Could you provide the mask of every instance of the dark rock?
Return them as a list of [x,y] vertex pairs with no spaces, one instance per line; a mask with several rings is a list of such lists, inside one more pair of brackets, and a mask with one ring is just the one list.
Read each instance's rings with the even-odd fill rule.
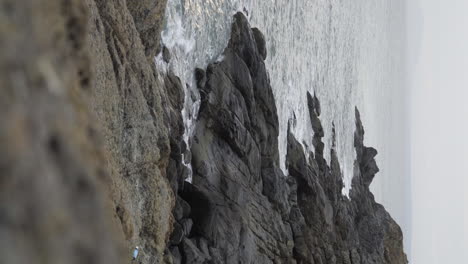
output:
[[266,61],[267,53],[266,42],[263,33],[257,28],[252,28],[252,32],[256,42],[259,54],[260,54],[264,61],[265,59]]
[[184,227],[180,224],[178,222],[174,222],[173,229],[173,231],[170,238],[170,245],[175,246],[173,245],[177,245],[181,243],[185,236]]
[[319,116],[321,115],[321,107],[320,102],[316,95],[315,94],[314,92],[314,97],[313,99],[315,111],[318,117]]
[[195,76],[197,88],[201,90],[205,87],[206,83],[206,73],[203,69],[197,68],[195,70]]
[[[181,197],[190,204],[192,211],[189,218],[193,220],[193,227],[189,238],[184,238],[183,245],[184,263],[201,263],[210,259],[214,263],[332,263],[346,264],[357,263],[366,264],[377,263],[400,264],[407,263],[402,247],[402,232],[385,210],[375,202],[368,186],[378,170],[375,161],[376,150],[363,146],[364,131],[357,111],[355,143],[357,156],[353,187],[349,198],[342,196],[343,181],[334,142],[329,165],[324,157],[323,128],[319,118],[321,109],[318,97],[307,94],[315,152],[307,159],[301,146],[292,134],[288,134],[287,165],[290,176],[286,178],[279,168],[278,147],[278,120],[275,103],[264,62],[266,54],[263,36],[256,30],[251,30],[245,17],[241,13],[235,15],[230,42],[224,53],[224,60],[208,66],[206,73],[198,69],[195,73],[202,99],[192,147],[193,183],[185,185]],[[183,223],[190,227],[191,220],[184,218]]]
[[210,254],[207,240],[202,237],[199,237],[197,240],[197,246],[205,255],[209,256]]
[[188,218],[190,214],[191,210],[190,205],[184,200],[179,196],[177,196],[176,201],[176,205],[175,205],[173,213],[175,220],[181,220],[184,218]]
[[193,222],[192,219],[188,218],[181,220],[181,225],[183,229],[185,236],[189,236],[193,226]]
[[[4,263],[128,263],[132,249],[137,245],[142,247],[137,263],[363,263],[407,264],[402,248],[402,232],[385,209],[375,202],[369,187],[378,170],[375,149],[364,146],[364,130],[357,109],[355,141],[356,154],[355,173],[349,198],[340,195],[343,184],[337,153],[332,149],[329,164],[324,158],[323,129],[319,118],[321,110],[318,98],[308,93],[309,112],[312,120],[314,153],[307,159],[301,146],[292,135],[288,135],[287,165],[291,176],[285,177],[279,167],[277,108],[264,62],[267,55],[265,37],[256,29],[252,29],[242,14],[235,14],[231,37],[222,61],[209,65],[206,71],[198,69],[195,74],[202,101],[191,153],[183,140],[184,127],[181,111],[184,103],[183,84],[173,73],[158,73],[154,66],[154,56],[160,52],[160,33],[166,1],[142,0],[70,0],[0,1],[2,22],[0,60],[0,121],[0,202],[0,255]],[[183,164],[191,161],[193,168],[193,185],[184,181],[191,171]],[[170,61],[168,51],[163,49],[164,60]],[[192,100],[198,100],[198,93],[190,93]]]
[[182,256],[178,247],[171,247],[170,251],[171,253],[172,259],[172,263],[175,264],[182,264]]
[[162,55],[164,62],[169,63],[170,63],[171,57],[171,55],[169,49],[165,46],[163,46],[162,53]]
[[186,263],[201,264],[207,263],[208,262],[210,258],[207,256],[197,248],[196,244],[191,240],[187,238],[185,238],[182,243],[182,250]]
[[315,98],[308,92],[307,94],[307,98],[309,110],[310,117],[313,130],[317,137],[321,138],[324,137],[324,133],[323,128],[319,119],[320,111],[320,104],[319,104],[317,99]]
[[282,221],[289,216],[288,185],[278,165],[278,125],[274,99],[262,57],[259,53],[249,25],[242,15],[236,15],[231,41],[225,52],[223,61],[209,66],[206,72],[206,83],[202,90],[202,103],[192,148],[192,164],[194,171],[192,191],[188,191],[184,199],[191,204],[194,224],[193,235],[207,240],[213,258],[227,263],[269,263],[271,259],[287,263],[293,261],[292,254],[293,240],[289,224]]

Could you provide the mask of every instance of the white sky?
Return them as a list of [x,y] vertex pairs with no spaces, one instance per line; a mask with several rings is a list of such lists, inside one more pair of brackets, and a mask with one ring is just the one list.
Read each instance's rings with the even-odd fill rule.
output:
[[408,45],[409,71],[411,82],[411,126],[412,201],[411,264],[468,264],[468,258],[468,108],[468,0],[419,0],[408,0]]

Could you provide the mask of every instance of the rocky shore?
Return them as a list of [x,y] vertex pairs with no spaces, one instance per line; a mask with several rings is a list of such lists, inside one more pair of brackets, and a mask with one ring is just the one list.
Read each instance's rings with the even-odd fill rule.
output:
[[[155,66],[154,57],[163,50],[159,39],[166,1],[43,0],[29,1],[0,0],[0,153],[0,255],[3,263],[224,263],[389,263],[394,264],[407,263],[403,250],[401,230],[382,206],[375,202],[369,186],[378,169],[375,160],[378,151],[363,145],[364,130],[356,108],[355,160],[353,185],[348,199],[340,194],[343,186],[340,169],[334,149],[330,157],[324,157],[323,130],[320,123],[320,101],[313,95],[307,93],[315,151],[306,155],[292,134],[288,138],[287,166],[290,176],[285,176],[279,167],[277,111],[264,61],[267,55],[264,37],[258,29],[251,29],[245,17],[239,13],[235,15],[230,42],[224,53],[224,60],[195,71],[202,102],[190,149],[182,140],[184,126],[181,114],[184,99],[183,85],[176,76]],[[189,172],[182,162],[182,152],[193,168],[192,184],[185,181]],[[132,260],[132,252],[137,245],[139,249],[137,260]],[[165,50],[166,61],[171,58]]]
[[[177,219],[170,250],[178,263],[407,263],[402,244],[402,232],[383,207],[375,202],[369,186],[378,169],[374,158],[377,154],[376,150],[363,145],[364,133],[357,108],[356,121],[355,145],[357,156],[352,190],[349,198],[342,196],[343,181],[335,150],[330,157],[324,157],[323,130],[320,121],[320,102],[314,95],[307,94],[315,152],[306,156],[302,147],[290,133],[288,140],[287,166],[290,176],[285,177],[279,167],[278,140],[278,118],[274,100],[264,62],[266,55],[264,36],[256,29],[251,29],[245,17],[239,13],[235,16],[230,43],[223,54],[224,60],[207,66],[206,73],[198,69],[199,88],[203,99],[192,147],[192,164],[194,171],[192,184],[185,183],[179,194],[184,201],[176,204],[176,210],[181,211],[189,205],[192,211]],[[331,160],[331,166],[327,165],[326,160]],[[293,119],[289,126],[295,125]]]

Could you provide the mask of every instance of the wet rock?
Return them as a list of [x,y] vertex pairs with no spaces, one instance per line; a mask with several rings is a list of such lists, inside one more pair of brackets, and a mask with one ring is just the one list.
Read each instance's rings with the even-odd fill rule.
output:
[[163,46],[162,53],[162,55],[164,62],[169,63],[170,63],[171,57],[171,55],[169,49],[165,46]]
[[[190,237],[183,240],[184,263],[200,263],[209,259],[215,263],[357,263],[368,264],[375,263],[402,264],[407,263],[403,252],[401,231],[382,207],[376,204],[368,187],[378,169],[375,162],[376,150],[363,146],[364,130],[357,112],[356,119],[355,147],[358,154],[350,199],[342,195],[343,181],[336,151],[333,146],[329,164],[323,156],[324,146],[322,140],[324,133],[320,118],[320,103],[317,97],[307,94],[315,151],[307,159],[301,144],[289,132],[288,139],[287,165],[290,176],[286,178],[279,168],[278,147],[278,120],[275,103],[264,62],[266,54],[263,36],[250,28],[245,17],[240,13],[235,15],[230,42],[223,54],[225,60],[209,65],[206,72],[198,69],[195,74],[198,81],[202,100],[193,140],[192,153],[193,179],[192,184],[185,184],[182,198],[190,204],[192,211],[190,217],[194,222]],[[387,257],[387,252],[392,252],[392,258]]]
[[309,115],[311,119],[312,128],[317,137],[321,138],[324,137],[324,133],[323,128],[319,119],[320,111],[320,104],[319,104],[317,99],[314,97],[308,92],[307,95],[307,99],[309,111]]
[[[160,73],[154,66],[153,57],[161,51],[159,46],[165,1],[139,0],[102,0],[66,1],[53,0],[21,1],[0,0],[7,30],[0,30],[0,61],[1,71],[0,122],[0,202],[0,254],[5,263],[36,263],[43,260],[49,263],[128,263],[131,251],[137,245],[142,248],[137,262],[146,264],[170,262],[183,263],[383,263],[395,264],[407,263],[402,248],[402,232],[383,207],[375,203],[368,187],[378,171],[375,149],[364,146],[364,129],[357,109],[355,143],[357,156],[350,198],[341,196],[342,183],[340,165],[333,149],[329,164],[323,156],[323,129],[320,122],[320,104],[316,96],[307,95],[315,152],[306,158],[300,144],[289,133],[287,161],[290,176],[286,177],[279,167],[277,109],[264,62],[267,55],[265,39],[258,29],[251,29],[246,18],[240,13],[235,15],[231,37],[222,61],[209,65],[206,71],[197,68],[195,75],[201,98],[201,107],[190,153],[183,140],[184,127],[181,111],[184,103],[183,84],[172,72]],[[192,161],[193,184],[185,182],[190,170],[182,164]],[[164,48],[164,59],[168,62],[170,57]],[[196,93],[188,95],[196,100]]]
[[252,28],[252,32],[256,42],[259,54],[260,54],[264,61],[265,60],[266,60],[267,55],[267,51],[265,38],[262,32],[257,28]]
[[197,87],[197,88],[201,90],[205,87],[206,83],[206,73],[203,69],[197,68],[195,70],[195,76]]

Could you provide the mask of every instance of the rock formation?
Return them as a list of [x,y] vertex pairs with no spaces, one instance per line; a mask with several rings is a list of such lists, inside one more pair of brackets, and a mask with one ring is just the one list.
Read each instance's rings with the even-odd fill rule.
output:
[[1,152],[0,171],[0,251],[2,263],[129,263],[134,246],[142,247],[138,260],[144,263],[161,263],[164,259],[164,251],[172,229],[172,209],[175,203],[174,195],[166,176],[171,150],[169,135],[176,124],[171,124],[172,116],[180,113],[180,107],[170,108],[182,100],[181,90],[167,91],[162,78],[156,71],[153,59],[159,49],[160,22],[164,13],[165,1],[45,0],[24,1],[0,0],[0,92],[0,148]]
[[288,140],[287,166],[290,176],[286,177],[279,168],[278,147],[278,119],[275,103],[264,62],[266,56],[264,38],[258,30],[250,28],[246,18],[240,13],[235,16],[230,42],[224,53],[223,61],[208,65],[205,77],[202,71],[197,71],[199,86],[202,102],[192,148],[192,164],[194,172],[192,184],[186,183],[180,194],[182,200],[176,210],[186,212],[178,214],[175,231],[170,248],[176,263],[318,263],[342,264],[355,263],[407,263],[403,250],[401,230],[381,205],[376,203],[369,189],[370,182],[378,171],[375,160],[376,150],[363,145],[364,132],[357,109],[355,143],[357,155],[351,192],[349,198],[342,195],[343,184],[340,167],[334,148],[330,157],[324,157],[323,130],[320,120],[320,103],[315,96],[307,93],[315,152],[306,156],[302,147],[290,133]]
[[[175,75],[155,66],[154,57],[162,50],[166,64],[171,55],[158,44],[166,0],[30,0],[24,1],[0,0],[0,256],[2,263],[146,263],[407,263],[402,248],[402,232],[381,205],[376,204],[368,187],[378,169],[374,159],[376,151],[363,145],[364,132],[357,110],[355,143],[357,154],[353,187],[349,199],[341,195],[342,184],[339,164],[333,151],[330,166],[326,163],[323,151],[319,101],[309,94],[309,108],[312,122],[315,152],[306,157],[300,144],[290,134],[287,160],[290,176],[285,177],[279,167],[277,110],[264,63],[267,53],[264,37],[258,29],[251,29],[242,14],[236,14],[230,42],[224,53],[226,59],[196,72],[202,103],[190,154],[182,138],[184,129],[181,113],[183,102],[183,85]],[[193,164],[193,183],[185,183],[189,171],[182,163],[182,155]],[[131,261],[132,251],[138,245],[140,249],[137,260]]]

